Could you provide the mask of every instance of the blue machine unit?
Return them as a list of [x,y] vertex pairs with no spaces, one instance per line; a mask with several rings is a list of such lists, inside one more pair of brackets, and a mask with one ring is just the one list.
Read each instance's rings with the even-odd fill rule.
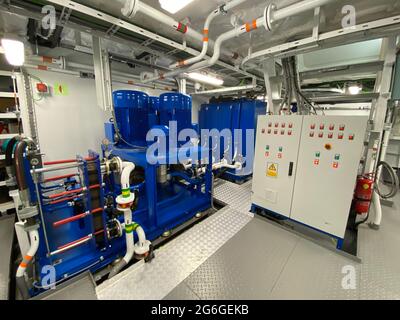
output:
[[[127,250],[125,233],[130,232],[133,225],[142,227],[148,240],[152,241],[211,207],[212,165],[205,162],[204,155],[209,159],[209,150],[196,146],[178,146],[161,154],[151,155],[147,152],[152,142],[146,142],[147,131],[152,128],[162,129],[169,138],[169,121],[176,120],[178,129],[192,128],[191,98],[177,93],[164,94],[158,99],[137,91],[118,91],[114,93],[115,116],[120,135],[117,140],[113,123],[105,123],[106,135],[109,142],[102,145],[104,159],[94,152],[90,152],[87,157],[43,163],[41,154],[33,149],[26,152],[20,148],[16,149],[24,159],[24,168],[17,167],[17,177],[22,174],[27,183],[20,188],[20,195],[29,194],[20,213],[29,222],[26,230],[27,234],[34,228],[38,229],[40,241],[34,265],[37,275],[30,289],[30,295],[37,295],[43,291],[42,281],[48,271],[45,266],[54,266],[56,282],[60,282],[86,270],[94,272],[105,267],[124,255]],[[130,191],[135,194],[136,201],[132,210],[134,223],[128,226],[124,222],[124,214],[118,209],[116,199],[124,193],[121,183],[121,172],[112,168],[113,160],[122,163],[133,163],[135,168],[130,177]],[[189,153],[200,160],[183,164],[170,162],[180,153]]]
[[[255,132],[257,125],[257,116],[266,114],[266,104],[258,100],[240,99],[236,100],[216,102],[212,102],[202,105],[199,112],[199,125],[200,129],[206,129],[211,130],[216,129],[220,131],[228,128],[233,134],[236,129],[241,129],[243,133],[240,141],[233,136],[232,142],[230,148],[224,147],[223,139],[221,136],[220,147],[220,158],[224,158],[224,153],[228,152],[231,158],[237,155],[246,158],[248,148],[246,138],[246,130],[252,130],[254,133],[254,137],[251,148],[254,150],[255,141]],[[253,172],[253,163],[251,155],[243,168],[238,172],[232,169],[226,171],[221,177],[231,181],[241,183],[245,181],[251,177]],[[238,147],[242,150],[241,154],[237,154]]]

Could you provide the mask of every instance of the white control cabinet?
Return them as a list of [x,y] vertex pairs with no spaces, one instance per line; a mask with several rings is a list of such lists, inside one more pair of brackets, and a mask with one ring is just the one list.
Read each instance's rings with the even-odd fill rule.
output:
[[360,116],[259,116],[258,123],[255,162],[254,167],[252,203],[259,207],[288,218],[342,239],[344,238],[361,156],[367,126],[368,118]]

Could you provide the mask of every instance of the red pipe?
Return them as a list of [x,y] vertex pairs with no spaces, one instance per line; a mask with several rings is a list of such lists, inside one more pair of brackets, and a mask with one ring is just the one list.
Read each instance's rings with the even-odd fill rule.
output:
[[102,208],[98,208],[96,209],[95,209],[88,214],[86,212],[69,218],[58,221],[53,223],[53,227],[57,227],[73,222],[84,218],[89,215],[101,212],[104,210]]
[[68,250],[73,248],[68,248],[80,242],[83,242],[80,244],[82,244],[86,243],[81,241],[89,240],[94,236],[96,236],[104,232],[104,229],[103,229],[77,240],[74,241],[59,247],[58,246],[58,250],[62,250],[64,249]]
[[48,178],[44,180],[45,183],[50,182],[61,180],[69,178],[71,178],[77,175],[78,174],[70,174],[66,175],[57,176],[49,178]]
[[56,204],[61,203],[65,201],[71,201],[78,197],[82,197],[82,195],[74,195],[76,196],[66,198],[62,198],[51,202],[49,204],[53,205]]
[[[80,189],[69,190],[71,191],[66,191],[61,193],[55,194],[49,196],[49,199],[53,199],[76,193],[79,193],[86,190],[85,188],[78,188]],[[90,190],[102,187],[98,183],[97,185],[89,186],[89,190]]]
[[74,163],[78,161],[75,159],[69,159],[67,160],[60,160],[56,161],[44,162],[44,165],[48,166],[62,164]]
[[[68,159],[64,160],[60,160],[54,161],[44,162],[44,165],[48,166],[53,165],[63,164],[74,163],[75,163],[79,161],[76,159]],[[87,157],[83,159],[86,161],[93,161],[97,159],[92,157],[91,157]]]

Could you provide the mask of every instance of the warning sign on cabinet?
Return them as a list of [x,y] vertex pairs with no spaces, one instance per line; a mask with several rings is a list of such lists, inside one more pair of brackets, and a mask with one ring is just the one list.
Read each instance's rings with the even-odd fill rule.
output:
[[278,164],[274,163],[268,163],[267,170],[267,176],[270,177],[277,178],[278,176]]

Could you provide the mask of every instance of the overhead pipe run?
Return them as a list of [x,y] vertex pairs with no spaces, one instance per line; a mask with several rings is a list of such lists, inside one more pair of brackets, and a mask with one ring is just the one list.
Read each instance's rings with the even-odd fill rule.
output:
[[[146,4],[139,0],[127,0],[124,7],[121,10],[122,14],[126,17],[130,19],[134,18],[137,13],[139,12],[147,16],[152,19],[156,20],[193,39],[203,43],[204,35],[194,30],[187,25],[184,24],[175,20],[171,17],[161,12]],[[232,52],[228,50],[224,50],[223,54],[232,59],[236,59],[240,56],[236,53]],[[214,41],[209,41],[210,46],[214,46]]]
[[204,91],[200,91],[192,93],[190,94],[193,95],[208,95],[222,93],[236,92],[243,91],[253,90],[257,88],[258,87],[255,83],[251,85],[240,86],[234,87],[228,87],[219,89]]
[[220,6],[209,14],[205,22],[203,30],[203,47],[201,52],[199,55],[189,59],[180,61],[169,66],[172,69],[174,69],[199,62],[205,58],[207,54],[209,46],[209,31],[211,23],[214,19],[222,14],[226,14],[230,10],[245,2],[247,0],[234,0]]
[[173,77],[186,72],[193,71],[213,66],[219,59],[221,54],[221,48],[223,43],[231,39],[253,31],[262,26],[269,32],[272,30],[272,22],[284,19],[289,17],[324,5],[333,1],[334,0],[305,0],[307,1],[302,1],[285,8],[277,10],[275,4],[271,4],[265,8],[263,16],[243,25],[220,35],[217,39],[214,46],[214,53],[211,59],[193,65],[187,68],[175,70],[164,74],[160,74],[160,76],[144,80],[143,83],[147,83],[168,78]]

